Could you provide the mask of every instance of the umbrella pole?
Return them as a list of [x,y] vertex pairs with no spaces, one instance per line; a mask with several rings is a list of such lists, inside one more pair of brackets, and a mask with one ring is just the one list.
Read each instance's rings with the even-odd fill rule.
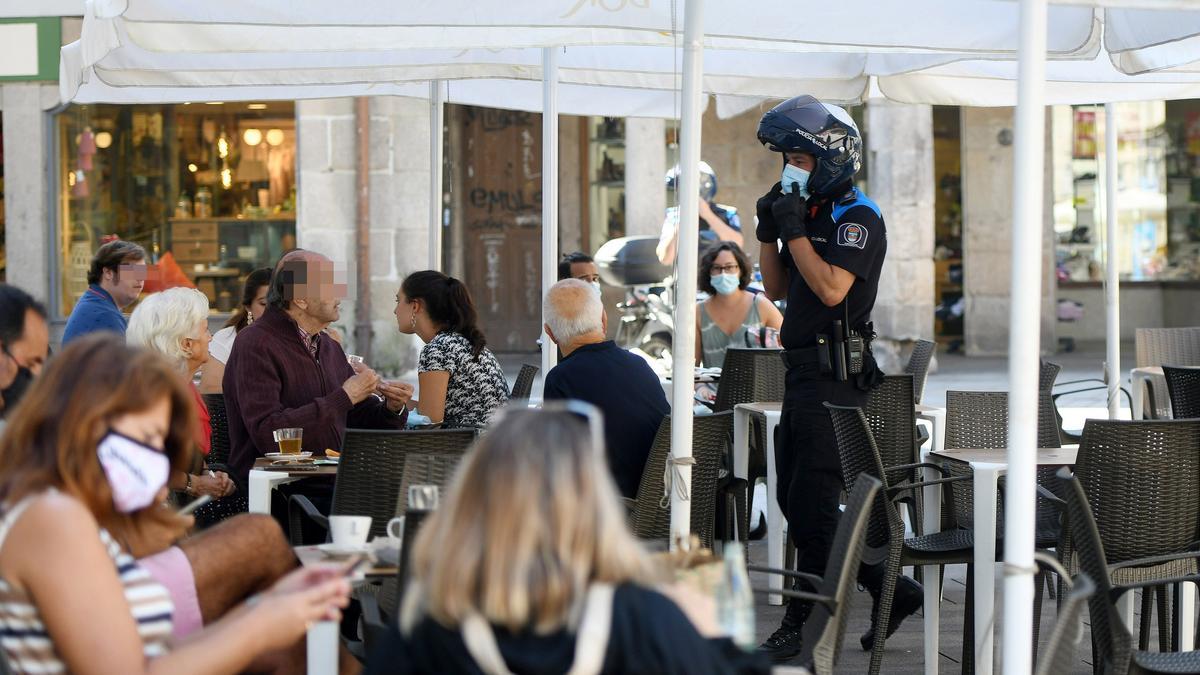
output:
[[[1047,35],[1047,0],[1021,0],[1020,11],[1018,90],[1015,131],[1012,263],[1009,352],[1008,474],[1004,547],[1003,672],[1007,675],[1029,674],[1032,666],[1032,608],[1034,596],[1034,550],[1037,422],[1040,339],[1044,176],[1045,86],[1045,66]],[[975,618],[976,636],[987,636],[975,658],[980,673],[991,673],[993,661],[993,642],[987,624],[992,618],[977,610]],[[981,569],[976,574],[991,574],[992,569]]]
[[[542,178],[542,258],[541,288],[543,298],[557,278],[558,245],[558,47],[543,48]],[[556,365],[557,359],[556,345],[545,334],[543,329],[541,352],[541,370],[543,377]]]
[[698,207],[701,128],[701,86],[703,62],[703,0],[689,0],[685,6],[682,73],[682,116],[680,132],[680,168],[679,179],[680,211],[676,262],[675,329],[673,338],[671,453],[671,547],[686,546],[691,529],[690,509],[694,390],[692,374],[695,361],[694,329],[696,314],[698,239]]
[[1117,243],[1118,221],[1117,202],[1118,180],[1118,149],[1116,104],[1105,103],[1106,138],[1105,143],[1106,269],[1105,299],[1106,317],[1106,356],[1105,379],[1107,386],[1107,402],[1109,419],[1117,419],[1120,403],[1119,393],[1121,380],[1120,352],[1119,279],[1119,256]]
[[433,270],[442,270],[443,233],[442,216],[443,170],[443,144],[444,110],[442,94],[442,82],[434,79],[430,83],[430,201],[428,266]]

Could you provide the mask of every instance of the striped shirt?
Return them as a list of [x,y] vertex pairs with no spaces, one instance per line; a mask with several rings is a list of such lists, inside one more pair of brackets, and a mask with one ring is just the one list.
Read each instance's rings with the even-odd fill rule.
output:
[[[14,589],[5,579],[0,579],[0,644],[12,673],[63,673],[68,670],[58,654],[42,621],[38,609],[25,592]],[[98,534],[117,571],[143,643],[143,653],[148,660],[163,655],[171,648],[173,606],[167,590],[142,569],[131,556],[124,552],[108,532],[101,527]],[[35,495],[23,500],[0,516],[0,548],[12,526]]]

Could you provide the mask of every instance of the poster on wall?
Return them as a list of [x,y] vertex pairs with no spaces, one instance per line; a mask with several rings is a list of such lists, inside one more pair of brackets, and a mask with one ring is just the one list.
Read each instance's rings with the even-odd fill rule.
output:
[[1073,136],[1073,159],[1095,159],[1097,151],[1097,138],[1096,115],[1095,111],[1075,109],[1074,113]]

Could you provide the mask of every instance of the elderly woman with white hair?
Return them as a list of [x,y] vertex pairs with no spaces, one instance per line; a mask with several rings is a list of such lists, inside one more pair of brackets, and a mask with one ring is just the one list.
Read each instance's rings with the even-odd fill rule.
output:
[[[131,314],[126,334],[128,344],[149,349],[161,354],[177,367],[193,395],[198,419],[196,445],[202,455],[207,456],[211,449],[211,426],[209,412],[193,381],[193,376],[208,359],[211,336],[208,325],[209,305],[207,297],[196,289],[177,287],[147,296]],[[197,473],[177,472],[170,477],[169,487],[192,496],[209,495],[215,499],[234,493],[236,486],[226,473],[207,471],[202,468]]]

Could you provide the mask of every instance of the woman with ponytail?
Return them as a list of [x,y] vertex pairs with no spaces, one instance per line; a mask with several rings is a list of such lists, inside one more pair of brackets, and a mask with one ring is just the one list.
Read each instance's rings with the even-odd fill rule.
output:
[[420,354],[418,366],[420,400],[411,402],[420,414],[427,417],[434,423],[443,423],[449,426],[485,426],[493,412],[508,400],[508,387],[498,361],[486,346],[486,338],[478,326],[478,316],[469,292],[461,281],[433,270],[412,273],[404,280],[398,293],[395,313],[400,332],[417,335],[426,343]]

